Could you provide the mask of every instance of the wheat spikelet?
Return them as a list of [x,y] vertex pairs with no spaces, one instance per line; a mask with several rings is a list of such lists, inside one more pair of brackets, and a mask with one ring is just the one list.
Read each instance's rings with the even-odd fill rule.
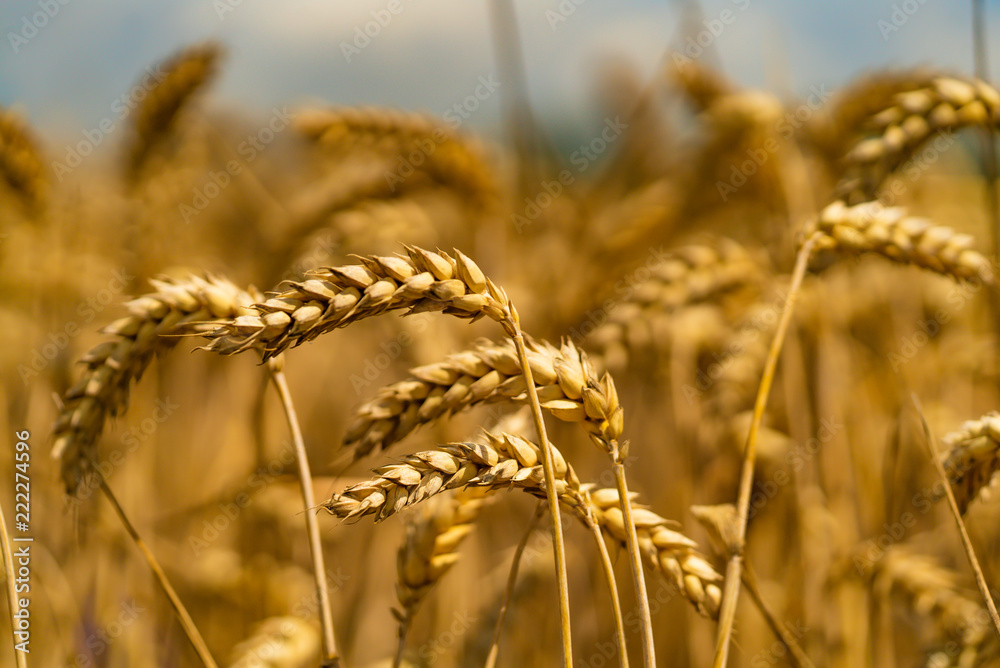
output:
[[467,197],[483,210],[490,210],[497,205],[500,196],[495,176],[481,156],[482,152],[472,140],[457,133],[434,118],[416,113],[372,107],[348,108],[324,110],[307,110],[298,115],[295,125],[301,134],[325,150],[340,156],[359,149],[367,149],[398,160],[382,177],[393,185],[397,181],[404,182],[414,170],[425,173],[443,186],[453,188]]
[[956,501],[961,513],[965,513],[970,503],[988,488],[994,474],[1000,467],[1000,413],[992,412],[978,419],[966,422],[956,431],[948,434],[941,439],[945,450],[941,456],[946,475],[953,489]]
[[[519,488],[540,498],[545,498],[539,446],[525,439],[509,434],[487,434],[484,443],[452,443],[404,457],[401,464],[392,464],[376,469],[377,478],[353,485],[321,505],[335,516],[347,520],[372,515],[377,522],[445,490],[472,486],[493,490]],[[642,553],[652,568],[666,577],[703,614],[715,618],[721,598],[721,577],[694,549],[694,542],[668,527],[668,521],[642,507],[633,507],[633,517]],[[584,522],[596,521],[604,532],[624,547],[626,532],[617,489],[595,489],[581,484],[573,469],[553,446],[557,491],[560,501]]]
[[988,283],[993,283],[993,272],[988,260],[975,249],[975,241],[971,236],[958,233],[946,226],[936,225],[925,219],[908,216],[904,208],[898,207],[886,208],[876,201],[849,206],[841,201],[835,201],[824,209],[818,218],[808,225],[807,234],[818,230],[824,234],[818,248],[837,249],[856,253],[874,252],[900,263],[916,265],[959,280],[978,279]]
[[206,85],[215,74],[221,50],[216,44],[205,44],[187,48],[157,68],[160,76],[134,114],[133,128],[134,134],[129,144],[126,160],[126,176],[131,182],[136,179],[151,152],[170,132],[178,117],[180,110],[195,93]]
[[459,251],[453,257],[441,251],[435,252],[407,246],[407,254],[390,257],[359,257],[361,264],[318,269],[310,273],[311,278],[301,282],[289,281],[289,288],[254,306],[259,313],[220,322],[218,328],[208,336],[213,340],[205,348],[224,354],[235,354],[253,347],[262,348],[265,361],[289,348],[309,341],[325,333],[363,319],[394,310],[405,309],[410,313],[437,311],[474,321],[486,317],[497,321],[511,337],[516,334],[516,318],[505,292],[488,279],[474,262]]
[[298,617],[285,616],[266,619],[258,627],[253,636],[238,645],[234,650],[236,657],[230,668],[306,668],[317,665],[320,654],[320,634],[316,628]]
[[624,299],[607,312],[607,320],[588,337],[588,346],[600,351],[610,368],[621,368],[636,352],[636,346],[659,347],[659,340],[655,335],[657,322],[669,318],[674,311],[687,306],[715,299],[725,294],[746,286],[756,284],[761,278],[761,267],[751,253],[734,241],[723,239],[713,246],[699,245],[687,246],[672,252],[667,260],[652,266],[650,279],[629,288]]
[[935,562],[932,558],[914,553],[905,546],[895,545],[890,548],[875,562],[866,561],[862,575],[868,578],[874,591],[886,598],[894,592],[902,594],[917,613],[932,618],[941,632],[960,642],[963,655],[975,655],[977,649],[991,635],[988,615],[981,603],[959,589],[955,573]]
[[79,382],[64,394],[62,409],[54,428],[53,456],[62,460],[62,477],[70,493],[74,492],[91,466],[100,434],[108,417],[120,414],[127,406],[132,380],[138,380],[154,356],[173,348],[180,340],[176,335],[213,328],[199,323],[216,318],[232,318],[247,312],[247,307],[261,297],[254,289],[242,290],[223,278],[209,276],[204,279],[195,276],[184,280],[169,279],[151,280],[154,291],[126,304],[130,314],[108,325],[101,331],[116,338],[94,347],[80,361],[87,367]]
[[[344,437],[344,447],[352,450],[355,461],[371,452],[387,449],[421,425],[480,403],[503,401],[527,402],[526,389],[515,348],[509,340],[498,343],[483,341],[472,349],[449,356],[444,362],[411,369],[412,378],[384,387],[374,399],[359,408]],[[559,350],[545,341],[527,340],[528,359],[542,407],[561,420],[581,422],[592,438],[604,448],[617,439],[621,430],[621,411],[610,375],[599,379],[585,353],[568,341]]]
[[1000,119],[1000,93],[987,84],[977,79],[966,80],[943,76],[934,78],[924,87],[897,93],[894,104],[871,117],[871,124],[880,134],[875,137],[863,140],[854,146],[846,156],[847,167],[846,176],[838,187],[838,193],[852,203],[874,199],[883,180],[913,154],[918,147],[935,133],[943,131],[954,131],[971,126],[995,127]]
[[48,187],[41,151],[28,125],[11,110],[0,109],[0,175],[27,208],[32,209],[40,204]]

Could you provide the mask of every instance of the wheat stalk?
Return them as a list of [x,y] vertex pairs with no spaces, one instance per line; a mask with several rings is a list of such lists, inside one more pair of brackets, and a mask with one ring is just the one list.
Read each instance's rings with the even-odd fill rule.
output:
[[817,218],[807,226],[807,234],[818,231],[823,233],[818,248],[837,249],[853,253],[874,252],[897,262],[915,265],[960,280],[978,279],[993,284],[993,273],[989,261],[975,249],[975,240],[969,235],[957,233],[949,227],[934,224],[928,220],[909,216],[902,207],[885,208],[879,202],[867,202],[850,206],[838,200],[826,207]]
[[1000,413],[991,412],[978,419],[965,422],[959,429],[944,436],[941,440],[945,450],[940,456],[947,478],[953,489],[959,509],[964,514],[971,503],[988,489],[994,474],[1000,467]]

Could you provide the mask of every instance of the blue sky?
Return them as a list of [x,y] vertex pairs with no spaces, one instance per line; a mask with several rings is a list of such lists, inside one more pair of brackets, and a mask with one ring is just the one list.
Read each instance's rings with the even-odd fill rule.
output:
[[[195,41],[214,38],[228,47],[226,62],[212,94],[211,104],[222,109],[241,109],[249,119],[266,117],[274,104],[378,104],[441,113],[474,92],[479,77],[496,73],[490,41],[488,0],[304,0],[284,2],[253,0],[178,0],[170,3],[92,0],[3,0],[0,17],[4,38],[0,44],[0,105],[17,106],[48,141],[72,138],[111,115],[110,104],[135,84],[143,69]],[[972,72],[971,2],[958,0],[830,1],[702,0],[706,21],[728,20],[718,36],[702,36],[717,50],[726,74],[747,86],[765,87],[782,94],[803,94],[813,85],[840,86],[867,69],[925,64],[968,73]],[[548,126],[599,126],[603,121],[597,97],[598,73],[612,57],[631,64],[648,78],[677,35],[680,2],[585,0],[515,1],[523,38],[532,102]],[[468,120],[471,129],[495,136],[499,117],[498,99],[492,95]],[[1000,0],[987,5],[992,75],[1000,74]],[[355,37],[380,16],[385,23],[363,48],[356,47]],[[344,43],[359,49],[345,55]],[[33,33],[27,25],[45,23]]]

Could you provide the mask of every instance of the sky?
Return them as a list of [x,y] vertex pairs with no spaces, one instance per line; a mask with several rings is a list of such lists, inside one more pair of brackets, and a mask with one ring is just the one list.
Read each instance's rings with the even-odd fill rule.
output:
[[[111,105],[136,84],[145,69],[192,43],[210,39],[223,43],[228,53],[208,104],[253,118],[266,118],[275,105],[382,105],[441,114],[474,94],[482,79],[498,76],[491,43],[489,0],[293,0],[285,2],[254,0],[177,0],[169,3],[116,0],[0,0],[0,106],[15,106],[48,142],[72,139],[112,114]],[[863,72],[881,68],[930,65],[961,73],[972,73],[971,0],[701,0],[704,22],[691,39],[700,40],[728,77],[748,87],[766,88],[785,97],[806,95],[812,86],[839,87]],[[609,62],[627,63],[646,81],[665,55],[686,47],[678,28],[683,3],[640,0],[513,0],[523,44],[531,103],[548,129],[599,127],[604,121],[598,95],[600,74]],[[501,85],[485,95],[467,121],[470,129],[493,137],[499,133]],[[1000,0],[988,0],[986,8],[991,74],[1000,74]]]

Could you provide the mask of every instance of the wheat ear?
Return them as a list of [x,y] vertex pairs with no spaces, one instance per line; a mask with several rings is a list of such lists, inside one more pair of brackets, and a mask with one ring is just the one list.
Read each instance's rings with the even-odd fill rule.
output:
[[894,104],[871,117],[870,124],[879,132],[878,136],[860,141],[850,150],[846,158],[848,168],[845,178],[838,187],[838,193],[853,203],[873,199],[883,181],[936,132],[957,130],[971,126],[995,128],[1000,118],[1000,93],[987,84],[977,79],[964,80],[954,77],[941,76],[931,79],[928,85],[896,94]]
[[960,280],[978,279],[991,284],[994,279],[989,261],[975,249],[975,241],[971,236],[958,233],[948,227],[934,224],[930,220],[909,216],[902,207],[887,208],[876,202],[867,202],[850,206],[841,201],[836,201],[825,208],[817,219],[807,226],[807,234],[817,231],[822,233],[818,244],[819,248],[837,249],[853,253],[874,252],[897,262],[915,265]]
[[43,201],[49,186],[40,148],[28,125],[11,110],[0,109],[0,176],[11,188],[28,210],[34,210]]
[[178,334],[214,329],[197,323],[218,318],[233,318],[248,312],[247,307],[261,298],[254,289],[243,290],[223,278],[215,277],[200,278],[195,276],[182,280],[164,278],[150,281],[154,292],[135,299],[126,305],[130,314],[108,325],[101,331],[114,337],[90,350],[81,360],[86,368],[79,382],[66,392],[61,411],[54,428],[53,457],[61,459],[63,480],[69,492],[74,493],[92,467],[98,440],[108,418],[119,414],[127,407],[132,382],[139,379],[154,356],[170,350],[179,342]]
[[610,368],[620,368],[644,346],[655,348],[659,343],[655,334],[658,322],[668,320],[674,312],[684,307],[717,299],[733,291],[760,282],[763,275],[760,264],[746,248],[734,241],[723,239],[713,245],[692,245],[672,251],[667,259],[651,268],[650,278],[632,287],[621,301],[615,302],[614,308],[607,312],[607,321],[595,330],[587,339],[588,347],[601,352]]
[[159,76],[142,103],[134,113],[133,134],[128,145],[125,165],[127,179],[131,182],[136,181],[150,155],[170,133],[183,107],[192,96],[209,82],[216,71],[221,50],[215,43],[188,47],[158,67]]
[[944,436],[941,440],[944,450],[940,455],[947,479],[951,485],[960,511],[964,514],[972,502],[987,491],[994,474],[1000,467],[1000,413],[991,412],[978,419],[965,422],[959,429]]
[[[541,498],[545,497],[543,473],[539,465],[540,447],[517,435],[484,433],[485,443],[451,443],[403,457],[400,463],[379,467],[375,478],[349,487],[321,505],[331,514],[342,519],[355,519],[372,515],[377,522],[443,491],[471,486],[494,491],[517,488]],[[664,576],[704,615],[712,617],[718,615],[721,577],[697,552],[693,541],[670,528],[667,520],[644,508],[637,508],[633,514],[633,526],[637,533],[641,553],[651,567]],[[556,449],[552,448],[558,476],[555,487],[561,503],[586,523],[591,516],[604,532],[626,547],[627,533],[618,490],[613,488],[597,489],[581,484],[575,472]]]

